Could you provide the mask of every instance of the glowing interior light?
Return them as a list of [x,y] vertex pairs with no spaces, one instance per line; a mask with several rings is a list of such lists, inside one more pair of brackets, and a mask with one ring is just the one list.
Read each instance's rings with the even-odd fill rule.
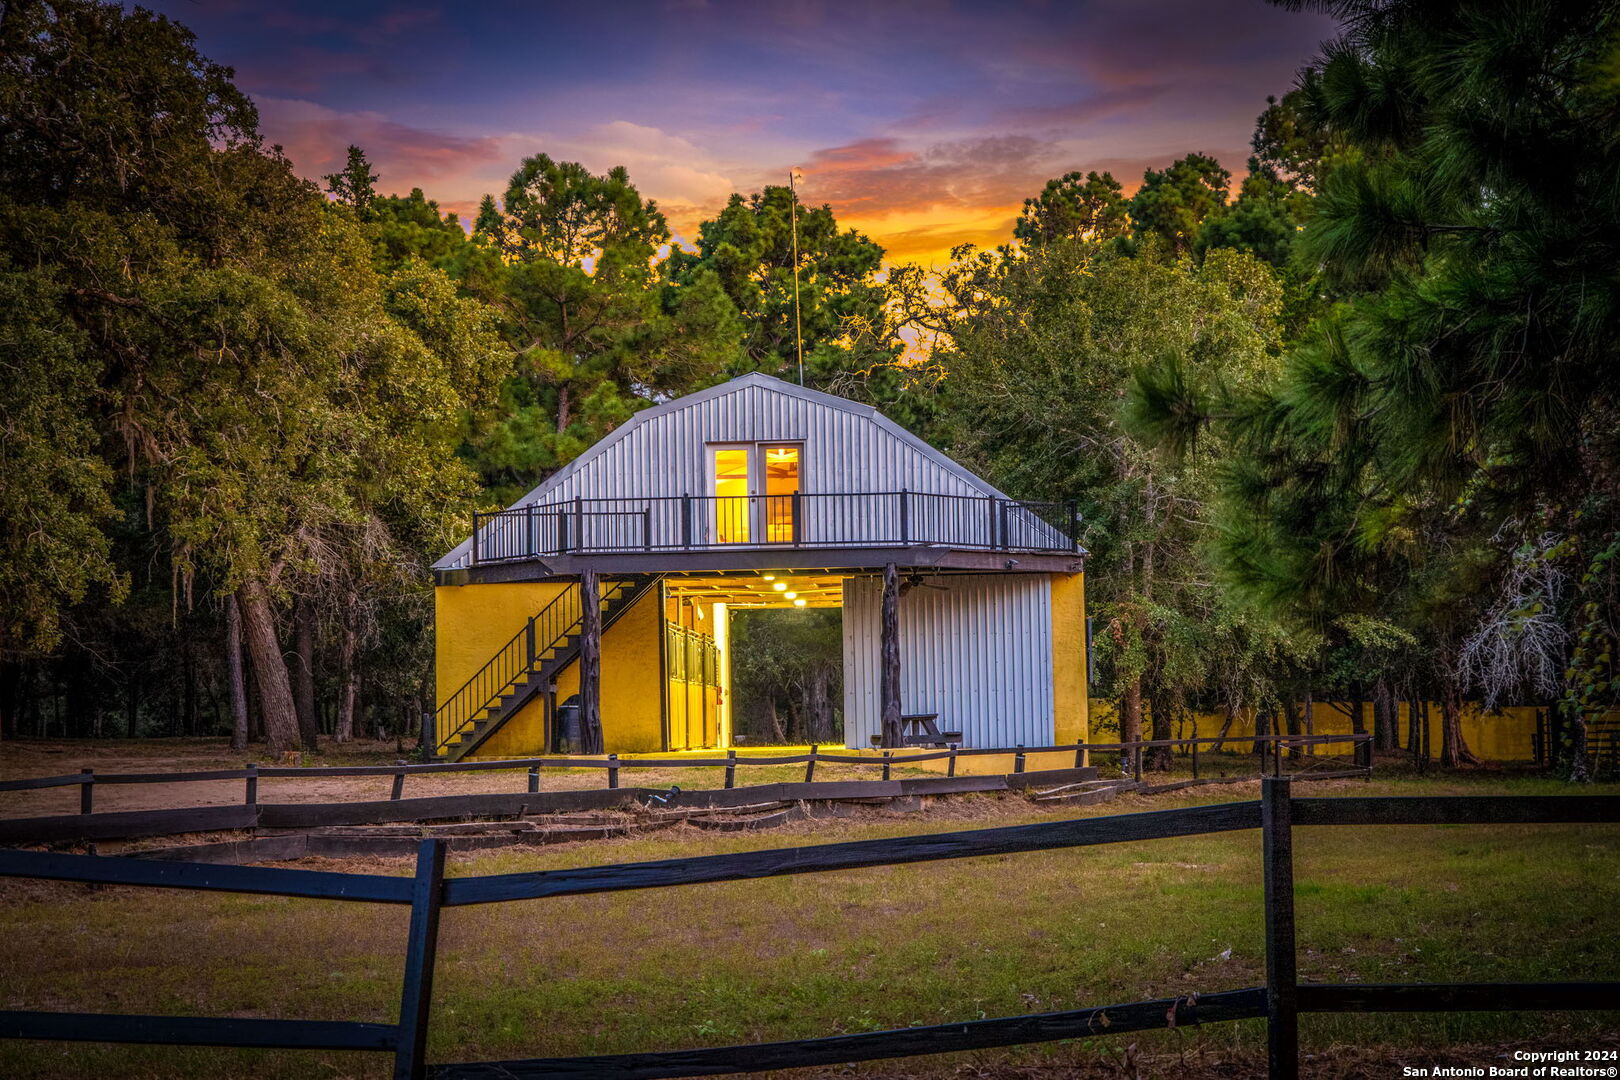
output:
[[784,597],[791,600],[796,599],[798,595],[795,591],[788,591],[784,593]]
[[806,607],[807,601],[803,598],[799,598],[794,600],[795,607]]
[[785,591],[788,585],[784,582],[775,582],[772,588],[778,591]]
[[771,574],[764,574],[763,579],[767,581],[771,581],[775,580],[775,575]]

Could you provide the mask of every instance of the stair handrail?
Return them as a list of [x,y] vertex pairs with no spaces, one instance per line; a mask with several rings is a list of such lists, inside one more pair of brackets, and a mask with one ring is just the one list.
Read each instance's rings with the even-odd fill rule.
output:
[[[524,626],[438,708],[435,715],[436,750],[443,750],[475,722],[476,717],[516,682],[518,675],[531,669],[538,645],[536,627],[555,609],[573,599],[577,610],[577,589],[565,588],[544,608],[526,621]],[[504,679],[498,678],[497,666],[507,670]],[[473,702],[459,710],[451,708],[466,701]],[[523,663],[513,666],[519,656],[523,657]]]
[[[435,752],[443,752],[464,732],[475,725],[478,715],[487,710],[516,683],[520,675],[532,672],[537,658],[552,650],[582,623],[583,612],[579,604],[579,590],[566,588],[537,614],[529,618],[520,630],[435,711]],[[609,603],[637,584],[635,579],[612,581],[599,597],[599,603]],[[453,713],[446,715],[451,706],[464,699],[476,700],[478,704],[457,716]],[[505,659],[509,665],[520,655],[523,661],[510,669],[505,678],[500,680],[494,669]],[[572,600],[572,617],[565,621],[559,605],[566,608]]]

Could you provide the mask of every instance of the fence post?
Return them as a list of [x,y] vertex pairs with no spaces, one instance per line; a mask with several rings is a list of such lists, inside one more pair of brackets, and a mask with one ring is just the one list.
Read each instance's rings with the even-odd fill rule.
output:
[[686,548],[692,548],[694,539],[693,530],[693,518],[692,495],[683,493],[681,508],[682,546]]
[[432,992],[440,912],[443,896],[445,848],[443,839],[427,838],[420,843],[413,886],[394,1073],[395,1080],[421,1080],[426,1076],[425,1047]]
[[956,773],[958,752],[959,747],[952,745],[949,750],[947,777],[955,777]]
[[811,748],[806,767],[805,782],[808,783],[813,781],[817,754],[819,749],[818,744],[813,744]]
[[529,793],[538,793],[540,790],[540,773],[539,766],[531,766],[528,771],[528,787],[527,789]]
[[725,773],[724,788],[731,789],[735,787],[736,762],[737,755],[735,750],[732,749],[727,751],[727,763],[725,767]]
[[903,487],[900,493],[899,510],[899,518],[900,540],[903,546],[910,543],[910,491]]
[[405,778],[405,773],[403,768],[404,762],[400,761],[395,763],[401,768],[396,769],[393,777],[393,781],[390,799],[394,801],[399,801],[402,797]]
[[539,539],[537,521],[535,514],[535,504],[529,503],[525,508],[525,519],[526,549],[529,555],[539,555]]
[[1290,779],[1273,777],[1262,780],[1261,816],[1263,833],[1267,1011],[1268,1029],[1268,1075],[1271,1080],[1294,1080],[1298,1075],[1297,957],[1296,953],[1292,857]]
[[421,732],[419,747],[419,755],[425,763],[431,761],[436,752],[437,744],[435,725],[435,712],[430,709],[424,709],[422,713]]
[[619,761],[617,753],[608,755],[608,759],[609,763],[607,771],[608,779],[608,787],[616,790],[619,786]]
[[257,805],[258,771],[257,763],[247,763],[246,768],[247,774],[245,786],[245,805]]
[[1143,747],[1138,743],[1132,747],[1133,777],[1135,782],[1139,783],[1142,781],[1143,759]]
[[1195,723],[1193,739],[1190,744],[1190,751],[1192,771],[1192,779],[1199,779],[1199,766],[1198,755],[1199,743],[1197,737],[1197,729]]
[[1025,770],[1025,753],[1023,748],[1023,744],[1018,744],[1015,755],[1014,768],[1014,774],[1022,774]]
[[882,775],[881,780],[888,781],[891,777],[891,760],[892,751],[884,750],[883,755]]
[[93,810],[94,768],[81,768],[81,774],[84,778],[80,783],[80,814],[90,814]]
[[1075,753],[1074,764],[1074,768],[1082,768],[1085,764],[1085,751],[1086,745],[1082,739],[1077,744]]
[[1080,552],[1080,515],[1077,500],[1072,499],[1067,502],[1069,536],[1072,551]]

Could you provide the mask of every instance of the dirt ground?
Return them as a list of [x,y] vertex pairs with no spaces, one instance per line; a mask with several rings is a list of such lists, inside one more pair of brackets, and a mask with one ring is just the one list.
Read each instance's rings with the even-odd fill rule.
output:
[[[250,762],[265,766],[286,764],[255,747],[234,755],[224,739],[104,740],[90,741],[25,739],[0,743],[0,781],[71,774],[90,767],[98,773],[124,773],[240,769]],[[171,783],[107,784],[96,787],[93,804],[98,812],[233,804],[244,799],[244,780]],[[265,803],[309,803],[389,799],[393,780],[391,776],[311,777],[262,777],[258,783],[258,800]],[[524,770],[490,770],[462,773],[428,773],[408,776],[403,793],[405,798],[526,792],[528,779]],[[0,818],[75,813],[79,808],[78,786],[0,792]],[[313,767],[344,765],[391,765],[405,759],[415,763],[410,751],[401,754],[393,743],[357,742],[344,745],[325,744],[320,754],[301,754],[295,763]],[[707,788],[722,787],[724,770],[716,767],[682,769],[636,768],[629,758],[619,778],[623,786]],[[606,787],[605,769],[543,769],[542,791]],[[737,786],[803,780],[804,766],[748,766],[744,757],[737,771]],[[817,781],[878,779],[877,763],[871,766],[817,764]],[[894,776],[928,774],[897,768]]]

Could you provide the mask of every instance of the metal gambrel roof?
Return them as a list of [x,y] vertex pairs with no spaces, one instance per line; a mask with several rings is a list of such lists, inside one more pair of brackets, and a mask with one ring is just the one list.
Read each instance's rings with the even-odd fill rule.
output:
[[[579,497],[588,499],[633,498],[705,493],[708,485],[706,447],[714,443],[783,441],[806,443],[804,483],[807,491],[864,492],[909,490],[942,494],[1008,498],[1002,492],[868,405],[789,383],[762,373],[752,373],[640,411],[513,504],[510,509],[560,503]],[[465,567],[472,551],[470,537],[434,565],[438,571]]]

